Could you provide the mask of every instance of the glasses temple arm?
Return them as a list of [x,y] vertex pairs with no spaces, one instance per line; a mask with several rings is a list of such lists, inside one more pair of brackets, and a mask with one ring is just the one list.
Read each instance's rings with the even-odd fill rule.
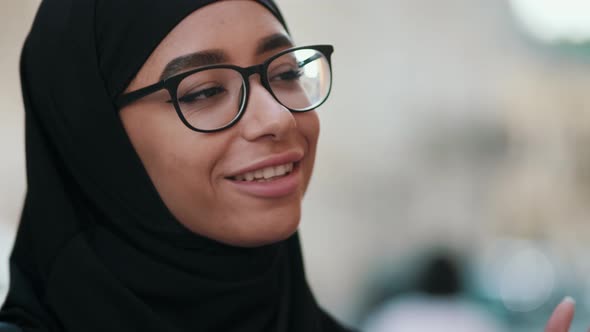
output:
[[312,56],[308,58],[297,63],[298,67],[300,68],[322,57],[322,55],[321,53],[317,53]]
[[119,109],[135,101],[164,88],[164,80],[157,83],[140,89],[129,93],[124,94],[115,99],[115,106]]

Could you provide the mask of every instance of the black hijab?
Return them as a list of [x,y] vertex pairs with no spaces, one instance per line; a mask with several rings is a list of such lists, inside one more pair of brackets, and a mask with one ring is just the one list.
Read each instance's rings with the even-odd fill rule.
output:
[[[297,233],[283,242],[251,249],[227,246],[192,233],[178,223],[162,202],[125,133],[113,103],[165,35],[188,14],[214,1],[210,0],[43,0],[21,55],[21,79],[26,112],[26,145],[28,189],[10,265],[11,283],[7,299],[0,313],[0,320],[15,323],[27,331],[124,332],[237,331],[346,331],[319,308],[306,282]],[[284,24],[281,14],[272,1],[258,0]]]

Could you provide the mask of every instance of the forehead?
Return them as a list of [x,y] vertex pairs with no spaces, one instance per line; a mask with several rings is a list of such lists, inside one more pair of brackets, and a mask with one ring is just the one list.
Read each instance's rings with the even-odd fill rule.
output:
[[177,25],[165,38],[156,49],[153,54],[159,64],[163,67],[166,62],[181,55],[212,49],[223,50],[231,59],[254,54],[256,46],[261,39],[277,33],[287,34],[283,27],[270,11],[257,2],[248,0],[231,0],[217,2],[206,6],[192,13]]

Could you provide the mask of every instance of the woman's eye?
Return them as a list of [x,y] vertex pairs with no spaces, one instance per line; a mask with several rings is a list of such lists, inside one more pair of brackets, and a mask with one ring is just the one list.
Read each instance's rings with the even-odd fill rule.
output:
[[218,95],[226,91],[222,86],[218,86],[205,89],[187,93],[178,99],[179,102],[184,103],[192,103],[207,99]]
[[285,71],[272,76],[271,81],[277,81],[281,80],[286,81],[298,80],[303,74],[302,70],[298,70],[292,69],[291,70]]

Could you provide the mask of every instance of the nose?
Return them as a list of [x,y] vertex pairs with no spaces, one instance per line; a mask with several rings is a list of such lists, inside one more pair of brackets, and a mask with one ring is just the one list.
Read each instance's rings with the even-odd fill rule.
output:
[[275,141],[281,141],[296,125],[295,118],[291,112],[277,101],[265,87],[260,82],[260,80],[254,77],[250,77],[248,105],[247,105],[242,119],[240,120],[242,135],[246,140],[251,141],[262,139],[271,139]]

